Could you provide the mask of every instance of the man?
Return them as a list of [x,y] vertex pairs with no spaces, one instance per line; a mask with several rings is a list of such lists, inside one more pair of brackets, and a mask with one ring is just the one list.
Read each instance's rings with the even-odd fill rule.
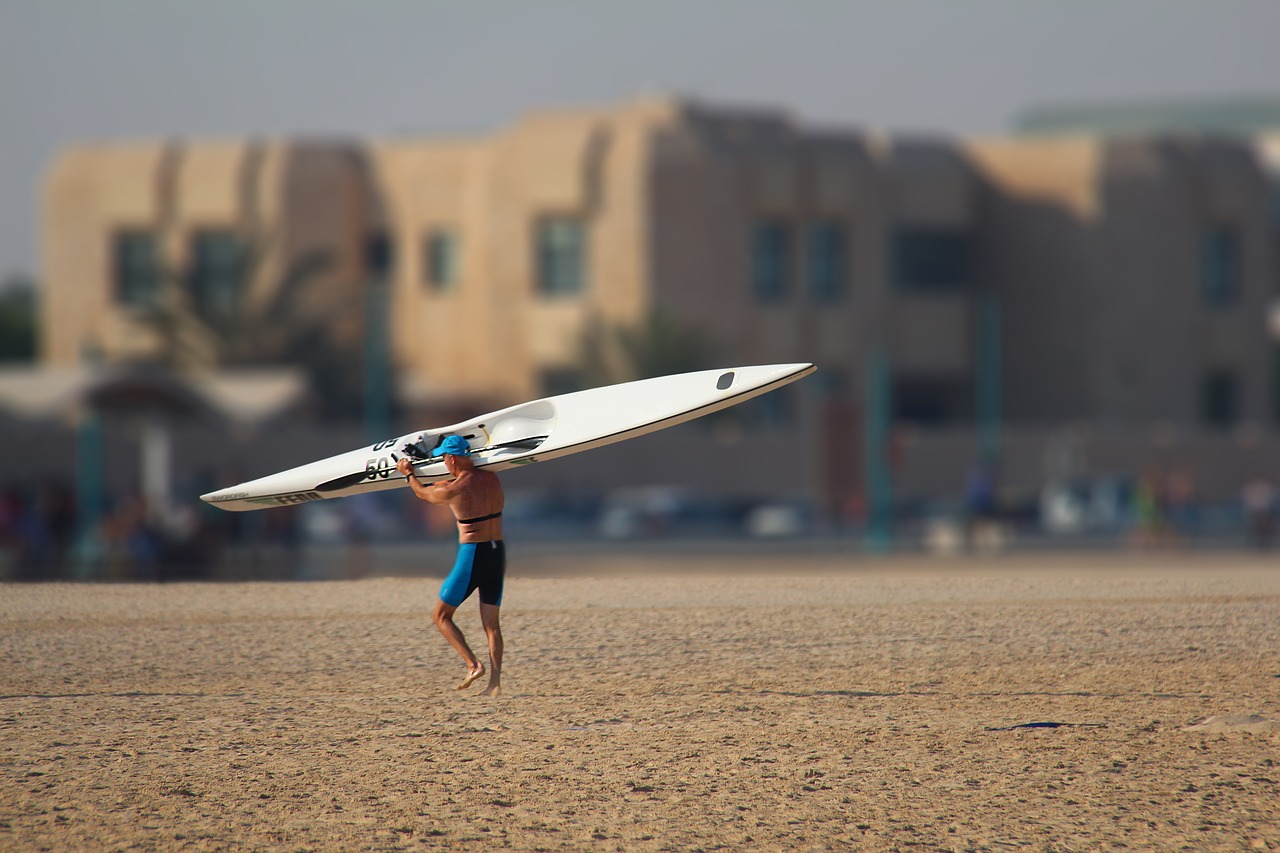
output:
[[505,557],[501,523],[504,496],[498,477],[493,473],[476,468],[470,456],[470,447],[462,436],[450,435],[435,451],[443,454],[445,464],[454,479],[425,486],[414,476],[411,461],[405,457],[397,461],[397,470],[404,475],[418,498],[433,504],[447,504],[457,520],[459,546],[455,565],[442,585],[434,613],[434,621],[443,636],[461,655],[468,668],[467,675],[455,688],[462,691],[485,674],[485,667],[475,656],[453,619],[456,609],[475,590],[479,589],[481,621],[487,637],[491,664],[490,678],[484,696],[499,695],[503,648],[499,617],[505,571]]

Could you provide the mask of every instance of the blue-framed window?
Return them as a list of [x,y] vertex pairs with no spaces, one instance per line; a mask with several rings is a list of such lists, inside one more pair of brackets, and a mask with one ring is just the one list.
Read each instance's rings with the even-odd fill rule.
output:
[[1201,248],[1201,295],[1205,305],[1214,308],[1225,308],[1235,305],[1239,298],[1240,282],[1239,238],[1237,228],[1219,225],[1207,229],[1202,235]]
[[199,316],[210,322],[223,323],[232,321],[238,313],[245,286],[247,253],[244,241],[236,232],[229,230],[201,230],[193,235],[191,257],[191,297]]
[[537,291],[546,296],[571,296],[580,294],[586,289],[587,257],[587,243],[584,224],[581,218],[573,216],[555,216],[542,218],[537,224],[536,249]]
[[1228,428],[1236,424],[1240,416],[1239,382],[1235,372],[1228,369],[1214,369],[1207,372],[1202,380],[1201,397],[1201,413],[1204,424],[1212,428]]
[[553,396],[575,392],[581,390],[585,387],[583,374],[580,369],[572,367],[556,367],[543,370],[541,374],[541,385],[544,396]]
[[893,414],[894,420],[925,426],[938,426],[966,421],[972,418],[972,385],[966,380],[950,376],[905,375],[894,377],[892,387]]
[[793,386],[786,386],[756,398],[748,403],[747,415],[754,425],[766,428],[786,427],[794,424],[798,418],[799,402],[796,397],[797,391]]
[[783,301],[788,296],[791,264],[791,237],[789,228],[783,223],[774,221],[758,222],[753,229],[751,245],[751,275],[753,292],[760,302],[774,303]]
[[385,279],[390,276],[394,267],[396,255],[396,247],[391,236],[386,231],[373,231],[365,235],[363,254],[366,274],[375,279]]
[[444,292],[452,290],[459,280],[460,249],[458,236],[454,231],[446,229],[437,229],[427,235],[424,245],[424,267],[426,284],[435,292]]
[[891,250],[892,278],[894,287],[905,290],[948,291],[962,290],[972,284],[973,277],[973,243],[971,235],[962,229],[938,226],[900,226],[893,233]]
[[152,307],[158,302],[161,283],[160,256],[158,242],[154,232],[137,230],[120,232],[114,238],[113,257],[115,297],[119,304],[131,307]]
[[846,285],[845,232],[839,223],[826,222],[809,225],[806,236],[808,289],[811,300],[821,303],[834,303],[840,301],[844,295]]

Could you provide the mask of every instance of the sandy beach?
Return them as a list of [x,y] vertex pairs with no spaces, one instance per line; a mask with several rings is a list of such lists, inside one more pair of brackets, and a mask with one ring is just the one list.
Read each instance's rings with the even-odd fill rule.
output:
[[[1280,696],[1280,563],[1243,557],[1006,557],[988,562],[777,556],[521,557],[516,550],[503,609],[507,648],[503,696],[453,691],[463,665],[428,621],[438,578],[392,578],[306,583],[0,585],[0,848],[4,850],[609,850],[1221,850],[1280,849]],[[483,644],[474,598],[460,609],[459,622],[477,648]]]

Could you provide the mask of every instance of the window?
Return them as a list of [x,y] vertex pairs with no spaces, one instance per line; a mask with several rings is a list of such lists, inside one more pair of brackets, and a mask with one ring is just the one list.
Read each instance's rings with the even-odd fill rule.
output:
[[1201,262],[1201,276],[1202,298],[1205,305],[1215,308],[1230,307],[1236,303],[1239,293],[1239,248],[1237,231],[1229,226],[1217,226],[1207,230],[1202,237]]
[[238,312],[244,285],[246,253],[244,243],[235,232],[221,230],[198,231],[193,238],[191,276],[192,300],[200,317],[214,323],[232,322]]
[[839,225],[832,223],[813,224],[809,229],[807,237],[807,267],[809,294],[814,301],[824,303],[838,302],[843,295],[845,284],[844,233]]
[[894,285],[899,288],[913,290],[958,290],[970,285],[972,276],[972,257],[971,238],[967,233],[953,228],[908,226],[898,228],[893,237],[891,256]]
[[385,279],[390,275],[394,263],[395,249],[393,243],[386,233],[378,231],[368,234],[365,239],[364,248],[364,257],[366,274],[372,278]]
[[575,392],[584,389],[582,372],[576,368],[562,367],[543,370],[541,382],[544,396],[553,396]]
[[458,278],[459,250],[457,237],[452,231],[438,230],[426,236],[424,264],[426,282],[435,292],[444,292],[450,290],[456,285]]
[[127,231],[116,235],[114,249],[115,298],[122,305],[133,307],[145,307],[154,306],[158,300],[160,287],[160,271],[158,245],[154,234],[146,231]]
[[953,423],[969,419],[972,415],[970,384],[966,380],[947,377],[909,376],[905,377],[895,377],[892,391],[894,419],[925,426]]
[[781,301],[787,296],[790,261],[790,241],[787,227],[781,223],[765,222],[757,225],[753,233],[751,265],[752,287],[758,300],[768,303]]
[[1271,411],[1273,424],[1280,425],[1280,343],[1273,343],[1271,347]]
[[756,398],[749,402],[747,414],[751,422],[756,426],[766,428],[786,427],[793,424],[797,418],[796,388],[787,386]]
[[851,386],[847,373],[841,368],[827,368],[822,369],[815,374],[809,384],[814,390],[817,396],[822,399],[829,399],[847,394]]
[[580,294],[586,287],[586,250],[584,230],[581,220],[575,217],[549,217],[539,222],[536,242],[537,260],[537,288],[540,293],[550,296],[569,296]]
[[1203,380],[1201,396],[1202,419],[1208,427],[1226,428],[1234,425],[1239,417],[1238,383],[1235,375],[1232,371],[1224,369],[1210,370]]

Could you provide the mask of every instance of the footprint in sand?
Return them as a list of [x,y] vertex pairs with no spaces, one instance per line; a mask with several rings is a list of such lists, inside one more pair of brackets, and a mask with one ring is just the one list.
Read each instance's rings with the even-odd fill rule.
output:
[[1257,715],[1216,715],[1208,718],[1198,723],[1184,727],[1181,731],[1228,732],[1233,731],[1256,732],[1265,732],[1280,731],[1280,721],[1271,720]]

